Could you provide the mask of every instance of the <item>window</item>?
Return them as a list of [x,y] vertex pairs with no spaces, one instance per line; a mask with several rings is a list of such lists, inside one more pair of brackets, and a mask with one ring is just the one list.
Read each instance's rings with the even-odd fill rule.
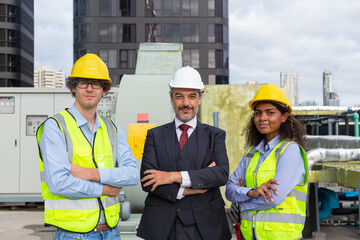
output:
[[208,68],[215,68],[228,69],[228,50],[214,49],[209,49],[208,52]]
[[182,3],[182,16],[198,16],[199,12],[199,5],[198,0],[183,0]]
[[180,42],[180,25],[178,24],[164,24],[164,42]]
[[223,18],[224,18],[228,19],[228,0],[223,0],[223,9],[222,7],[223,11]]
[[208,42],[211,42],[228,43],[228,26],[226,25],[225,24],[224,28],[222,24],[208,24]]
[[180,0],[165,0],[164,3],[164,16],[179,16],[180,8]]
[[145,16],[147,17],[151,17],[162,16],[161,0],[145,0]]
[[208,0],[208,16],[213,17],[215,16],[215,0]]
[[79,0],[79,5],[78,9],[80,17],[81,16],[90,16],[90,0]]
[[76,44],[79,40],[78,29],[78,25],[74,25],[74,41]]
[[208,16],[213,17],[222,17],[223,15],[223,0],[209,0],[208,3]]
[[161,28],[161,24],[153,23],[149,24],[146,24],[145,27],[145,42],[162,42]]
[[223,11],[223,7],[222,0],[215,0],[215,17],[221,17],[223,16],[222,11]]
[[199,49],[185,49],[183,50],[184,60],[184,66],[190,66],[194,68],[199,68]]
[[208,68],[215,68],[216,64],[215,63],[215,49],[209,49],[208,52]]
[[228,76],[218,75],[216,75],[216,84],[229,84],[229,81]]
[[118,65],[117,51],[116,49],[103,49],[101,50],[100,51],[100,58],[104,61],[108,68],[117,68]]
[[82,42],[88,42],[90,39],[90,28],[89,24],[80,24],[80,30],[79,34],[80,38],[79,41]]
[[127,17],[135,17],[136,15],[136,0],[120,0],[120,6],[119,4],[120,12],[120,16]]
[[6,72],[7,70],[6,58],[6,54],[0,54],[0,72]]
[[74,51],[74,62],[76,62],[79,58],[83,56],[89,52],[88,50],[82,50],[78,51]]
[[208,24],[208,42],[215,42],[215,24]]
[[136,42],[136,24],[120,24],[119,27],[119,41],[122,42]]
[[183,24],[182,27],[182,36],[183,42],[199,42],[199,24]]
[[221,24],[215,24],[215,42],[223,43],[221,42],[223,42],[223,25]]
[[215,85],[216,83],[216,75],[208,75],[208,84],[211,85]]
[[116,12],[117,6],[116,8],[117,0],[102,0],[100,1],[99,2],[99,15],[102,16],[116,16]]
[[228,43],[229,42],[228,37],[228,25],[226,24],[224,25],[223,26],[223,41],[224,43]]
[[137,57],[136,50],[120,50],[120,68],[124,69],[131,68],[135,68],[136,64],[136,59]]
[[215,52],[215,67],[218,68],[223,68],[223,51],[219,49],[216,49]]
[[116,36],[117,36],[116,32],[117,32],[116,24],[110,23],[100,23],[99,26],[99,42],[117,42]]
[[224,69],[228,69],[229,67],[228,68],[229,62],[229,55],[228,50],[223,50],[223,67]]

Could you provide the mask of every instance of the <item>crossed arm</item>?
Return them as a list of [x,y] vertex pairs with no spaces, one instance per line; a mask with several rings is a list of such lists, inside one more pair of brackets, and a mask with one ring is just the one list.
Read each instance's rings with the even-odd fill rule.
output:
[[43,134],[40,141],[40,146],[44,163],[44,168],[45,180],[52,194],[64,196],[73,199],[95,197],[99,197],[102,195],[117,196],[123,186],[128,186],[137,184],[139,180],[139,172],[134,158],[129,147],[124,139],[123,132],[119,130],[118,137],[118,149],[117,154],[118,168],[110,169],[100,169],[84,168],[77,165],[70,164],[68,160],[68,154],[66,150],[66,142],[54,119],[49,119],[45,124]]
[[[94,168],[85,168],[78,165],[72,164],[71,164],[70,173],[73,177],[88,181],[91,181],[100,183],[100,174],[98,169]],[[122,191],[122,187],[116,187],[105,184],[103,184],[103,186],[102,195],[113,196],[119,196],[121,189]]]
[[[165,157],[160,163],[158,158],[163,156],[158,156],[156,147],[154,143],[156,139],[157,134],[162,138],[162,133],[154,133],[154,131],[149,130],[145,143],[144,151],[141,169],[141,176],[142,186],[144,191],[151,192],[161,197],[171,201],[175,201],[176,194],[178,193],[181,182],[182,184],[181,172],[172,171],[166,170],[158,164],[168,161]],[[225,144],[225,131],[219,131],[219,133],[213,135],[215,139],[212,151],[211,151],[213,158],[208,166],[201,169],[193,170],[188,171],[193,186],[185,188],[182,196],[197,194],[203,194],[213,187],[217,187],[225,184],[228,177],[228,161]],[[157,147],[162,147],[161,145],[157,145]]]
[[[141,179],[141,183],[142,181],[144,187],[150,186],[152,185],[151,191],[153,192],[159,185],[164,185],[168,184],[177,183],[181,184],[182,182],[182,177],[180,172],[169,172],[151,169],[152,170],[147,170],[143,173],[147,175]],[[189,195],[198,194],[202,194],[208,191],[208,189],[195,189],[188,187],[186,187],[183,194],[184,196]],[[216,166],[216,162],[212,162],[208,167],[212,167]]]

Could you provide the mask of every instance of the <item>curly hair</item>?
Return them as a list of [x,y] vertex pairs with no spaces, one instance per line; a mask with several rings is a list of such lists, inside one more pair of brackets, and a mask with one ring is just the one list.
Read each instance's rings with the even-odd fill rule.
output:
[[[297,142],[301,146],[304,148],[306,144],[306,130],[305,126],[292,115],[289,114],[288,118],[285,122],[281,124],[279,131],[280,137],[281,140],[286,139]],[[254,120],[254,113],[250,118],[248,123],[246,129],[244,129],[243,134],[246,138],[246,146],[248,147],[253,146],[257,146],[265,137],[265,135],[260,133],[256,127]],[[283,105],[276,102],[268,101],[270,102],[264,101],[263,103],[270,103],[273,105],[283,114],[287,112],[289,113],[289,109]]]
[[[75,93],[72,90],[76,88],[76,82],[82,79],[80,78],[67,78],[66,81],[66,86],[69,90],[70,89],[72,96],[75,97]],[[103,86],[103,91],[107,93],[111,88],[111,86],[112,86],[110,81],[102,80],[98,80],[105,83],[104,88]]]

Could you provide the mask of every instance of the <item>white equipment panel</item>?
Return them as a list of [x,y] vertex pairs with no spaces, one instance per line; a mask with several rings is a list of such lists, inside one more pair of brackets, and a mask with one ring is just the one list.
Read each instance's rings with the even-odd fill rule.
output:
[[8,114],[6,113],[13,114],[15,111],[15,97],[4,96],[0,96],[0,114]]
[[36,136],[36,133],[37,129],[41,124],[44,121],[48,118],[48,115],[27,115],[26,118],[26,135],[29,136]]

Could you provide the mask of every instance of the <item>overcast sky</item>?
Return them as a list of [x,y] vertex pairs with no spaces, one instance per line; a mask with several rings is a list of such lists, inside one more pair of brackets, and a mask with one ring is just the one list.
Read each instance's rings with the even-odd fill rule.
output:
[[[291,1],[277,0],[229,0],[230,48],[230,84],[243,84],[251,80],[261,83],[269,83],[280,84],[280,72],[298,72],[300,76],[299,83],[300,102],[307,100],[315,100],[322,104],[322,73],[326,70],[332,70],[334,85],[340,97],[341,106],[352,106],[360,101],[360,0],[295,0]],[[39,66],[47,66],[56,70],[62,70],[66,75],[70,74],[73,61],[73,30],[72,16],[73,0],[54,1],[44,0],[35,0],[35,69]]]

